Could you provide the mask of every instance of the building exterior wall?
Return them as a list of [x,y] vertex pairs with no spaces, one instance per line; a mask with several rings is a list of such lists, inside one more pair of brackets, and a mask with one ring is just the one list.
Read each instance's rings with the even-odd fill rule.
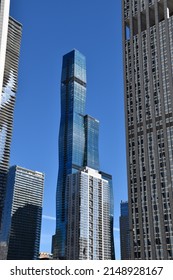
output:
[[101,175],[102,179],[106,180],[107,182],[108,180],[109,186],[110,195],[109,193],[110,201],[110,219],[111,235],[111,259],[114,260],[116,259],[115,252],[114,235],[114,199],[113,186],[112,175],[106,173],[102,171],[99,171],[99,172]]
[[84,162],[83,166],[88,166],[97,170],[99,170],[99,153],[98,149],[99,131],[99,121],[92,117],[88,115],[87,114],[84,118],[85,136],[85,143]]
[[8,249],[7,252],[7,259],[12,260],[27,260],[38,259],[39,254],[40,238],[41,226],[42,208],[43,194],[44,178],[44,174],[42,173],[30,170],[18,166],[14,166],[10,168],[8,177],[7,192],[5,204],[4,217],[5,222],[3,228],[2,241],[7,244]]
[[128,206],[128,202],[122,202],[121,200],[120,208],[121,212],[120,219],[120,242],[121,256],[121,260],[129,260],[131,259],[130,246],[130,239],[129,222],[129,215]]
[[10,148],[12,135],[13,117],[17,88],[18,72],[18,68],[20,48],[21,36],[22,29],[21,24],[16,21],[10,17],[9,19],[8,28],[7,45],[6,49],[5,66],[3,74],[3,82],[1,94],[0,113],[0,229],[2,226],[2,217],[4,201],[6,188],[8,168],[9,168]]
[[126,132],[128,179],[130,219],[131,247],[132,259],[173,259],[173,157],[172,153],[173,147],[173,71],[173,2],[170,0],[160,0],[144,1],[124,0],[122,3],[123,25],[124,78],[125,96]]
[[7,36],[8,28],[9,14],[10,0],[1,0],[0,3],[0,66],[1,64],[0,71],[0,105],[1,103],[1,95],[3,82],[4,72],[5,60],[6,52]]
[[68,176],[67,185],[68,220],[67,229],[67,244],[66,248],[67,252],[67,259],[76,260],[111,260],[111,235],[110,212],[111,205],[110,204],[110,187],[109,182],[103,179],[97,171],[86,167],[83,171]]

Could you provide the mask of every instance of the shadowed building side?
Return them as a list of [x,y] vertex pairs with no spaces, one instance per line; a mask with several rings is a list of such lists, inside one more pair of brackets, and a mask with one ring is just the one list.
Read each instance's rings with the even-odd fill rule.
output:
[[121,256],[121,260],[129,260],[131,259],[130,252],[130,238],[129,221],[129,215],[128,206],[128,202],[125,202],[121,201],[120,208],[121,213],[120,218],[120,242]]
[[41,229],[42,209],[43,192],[44,182],[44,174],[39,172],[30,170],[17,166],[12,166],[9,171],[8,178],[7,190],[5,203],[4,214],[3,218],[5,222],[4,223],[2,234],[2,239],[3,243],[6,242],[7,246],[7,254],[6,258],[12,260],[31,260],[38,259],[39,254],[40,238]]

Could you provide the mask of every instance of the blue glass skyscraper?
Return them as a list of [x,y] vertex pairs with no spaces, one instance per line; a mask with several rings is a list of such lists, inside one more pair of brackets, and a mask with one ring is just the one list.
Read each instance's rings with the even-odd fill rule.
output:
[[53,238],[53,250],[54,258],[59,259],[66,259],[66,241],[67,219],[67,211],[66,186],[67,176],[71,174],[76,173],[86,166],[94,169],[99,170],[98,136],[99,132],[99,121],[92,117],[85,114],[86,92],[86,63],[85,58],[78,50],[74,50],[63,56],[61,83],[61,116],[59,136],[59,168],[56,199],[56,232]]
[[64,258],[65,254],[66,230],[65,207],[65,191],[66,179],[67,175],[75,172],[80,169],[81,166],[83,166],[84,156],[84,143],[85,139],[84,134],[84,118],[86,95],[86,68],[85,59],[83,55],[78,52],[74,50],[63,57],[62,73],[61,82],[61,116],[59,136],[59,169],[57,190],[56,209],[57,213],[56,220],[56,234],[57,246],[55,246],[59,252],[55,253],[55,247],[53,252],[60,258]]

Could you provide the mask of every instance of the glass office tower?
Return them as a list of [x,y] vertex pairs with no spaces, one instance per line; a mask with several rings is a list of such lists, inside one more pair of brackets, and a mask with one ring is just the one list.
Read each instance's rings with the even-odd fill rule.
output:
[[86,95],[86,72],[85,57],[77,51],[75,50],[63,56],[62,74],[61,79],[61,116],[59,136],[59,168],[56,201],[56,235],[57,245],[53,250],[55,258],[65,258],[66,229],[66,224],[67,222],[65,212],[66,202],[65,198],[66,180],[67,175],[78,171],[83,164],[84,158],[84,147],[85,143],[84,130],[84,119]]
[[2,226],[2,217],[4,201],[6,188],[7,176],[9,166],[10,148],[12,135],[13,117],[14,108],[17,89],[18,71],[19,58],[21,37],[22,29],[21,24],[17,22],[17,21],[10,17],[8,24],[8,31],[6,51],[4,72],[3,75],[3,79],[2,90],[0,94],[1,95],[0,112],[0,230]]
[[44,180],[44,174],[40,172],[29,170],[22,167],[16,166],[12,166],[9,170],[7,188],[3,220],[5,220],[2,233],[2,238],[3,244],[6,244],[6,248],[7,252],[6,259],[11,260],[34,260],[38,259],[39,255],[40,239],[41,228],[42,208],[43,194]]
[[126,121],[127,155],[128,181],[130,229],[131,241],[131,259],[173,259],[173,152],[173,54],[173,0],[142,0],[138,1],[132,0],[122,0],[123,27],[124,76],[125,94],[125,105]]
[[55,259],[66,259],[67,233],[67,219],[68,205],[66,195],[66,190],[67,176],[80,171],[83,167],[87,166],[97,170],[99,169],[98,139],[99,127],[99,121],[85,114],[86,90],[86,63],[85,58],[78,50],[74,50],[63,56],[61,83],[61,116],[59,136],[59,168],[56,199],[56,232],[53,238],[53,254]]

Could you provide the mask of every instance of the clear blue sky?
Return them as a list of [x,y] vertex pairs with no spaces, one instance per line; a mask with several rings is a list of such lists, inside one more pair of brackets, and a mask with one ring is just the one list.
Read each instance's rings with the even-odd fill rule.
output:
[[62,55],[76,48],[86,56],[87,64],[87,104],[86,113],[91,115],[100,121],[100,133],[99,142],[101,170],[113,175],[115,214],[114,218],[116,257],[120,259],[119,246],[119,229],[120,200],[127,200],[127,189],[125,143],[123,88],[121,21],[121,0],[95,0],[91,1],[85,0],[31,0],[27,1],[21,0],[11,0],[11,16],[23,24],[23,32],[20,57],[18,90],[15,109],[13,134],[11,150],[11,165],[16,164],[34,170],[45,172],[45,180],[41,245],[40,251],[51,251],[51,237],[55,230],[55,197],[58,168],[58,138],[60,115],[60,84]]

